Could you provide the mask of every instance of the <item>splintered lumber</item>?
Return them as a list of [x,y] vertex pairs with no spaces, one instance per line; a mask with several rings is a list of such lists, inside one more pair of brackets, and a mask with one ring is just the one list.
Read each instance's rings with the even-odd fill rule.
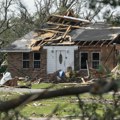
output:
[[52,42],[57,41],[62,39],[62,36],[59,36],[59,37],[52,39],[44,40],[47,42],[51,42],[54,41]]
[[39,51],[42,47],[39,45],[42,44],[43,40],[38,40],[40,41],[33,39],[32,38],[31,45],[31,50],[34,51]]
[[[59,31],[64,31],[62,32],[66,31],[67,27],[61,27],[60,26]],[[59,28],[50,28],[51,30],[55,30]]]
[[86,83],[83,77],[82,79],[81,77],[82,83]]
[[61,43],[57,43],[57,45],[74,45],[76,43],[74,42],[64,41]]
[[57,15],[53,15],[50,17],[54,17],[58,18],[56,17],[65,19],[69,20],[73,20],[75,22],[80,22],[91,23],[89,22],[91,21],[82,19],[69,16],[65,16]]
[[65,33],[60,31],[55,30],[45,29],[41,29],[38,31],[43,31],[55,33]]
[[86,22],[87,23],[91,23],[89,22],[91,21],[82,19],[69,16],[63,16],[64,18],[76,21]]
[[[68,27],[69,25],[57,23],[50,22],[47,22],[47,24],[54,25],[58,26],[56,25],[61,26]],[[77,26],[71,25],[71,28],[74,28],[79,29],[80,27],[81,26]]]
[[43,47],[41,46],[35,46],[30,48],[32,49],[30,50],[34,51],[38,51]]
[[39,45],[44,41],[42,40],[38,40],[32,39],[31,43],[31,47],[33,47]]
[[47,38],[51,38],[54,34],[55,33],[49,32],[47,33],[41,34],[40,37],[46,39]]
[[71,29],[71,25],[69,26],[68,27],[66,31],[63,36],[63,38],[65,38],[67,34],[70,30]]
[[[59,41],[63,39],[63,36],[59,36],[56,38],[52,38],[47,40],[43,40],[47,42],[52,42]],[[65,44],[71,44],[69,43],[73,44],[75,42],[71,42],[71,36],[67,35],[66,35],[65,39],[69,39],[69,41],[64,41]],[[59,43],[58,42],[58,44],[59,44]],[[60,42],[60,44],[61,44],[61,43]]]
[[32,46],[37,42],[35,41],[37,40],[33,39],[32,38],[30,46]]
[[32,51],[38,51],[43,48],[43,47],[47,42],[48,41],[44,41],[39,44],[35,46],[33,46],[31,47]]
[[[59,27],[58,29],[58,26],[54,28],[50,28],[50,30],[55,30],[53,31],[60,30],[58,31],[62,32],[66,31],[67,27]],[[48,28],[47,27],[47,29],[48,29]],[[51,31],[51,33],[52,33],[52,32]]]
[[119,71],[120,73],[120,68],[119,63],[116,67],[111,70],[111,72],[116,73],[114,72]]
[[42,43],[41,46],[44,46],[47,42],[46,41]]

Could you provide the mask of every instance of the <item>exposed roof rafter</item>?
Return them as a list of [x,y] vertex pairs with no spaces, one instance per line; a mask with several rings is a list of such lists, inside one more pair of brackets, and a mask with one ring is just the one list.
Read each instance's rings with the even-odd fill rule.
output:
[[82,45],[83,46],[89,41],[84,41]]
[[104,40],[104,42],[101,42],[103,43],[99,46],[101,47],[106,43],[109,41]]

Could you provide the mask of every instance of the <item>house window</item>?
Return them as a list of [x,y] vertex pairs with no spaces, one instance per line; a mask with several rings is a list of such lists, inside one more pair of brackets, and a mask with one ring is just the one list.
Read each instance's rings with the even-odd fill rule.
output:
[[81,56],[80,59],[81,57],[80,64],[80,68],[83,69],[87,69],[87,65],[88,57],[88,53],[86,52],[81,52],[80,55]]
[[29,68],[29,53],[23,53],[23,68]]
[[40,68],[40,53],[34,53],[34,68]]
[[92,68],[97,69],[99,68],[100,60],[100,53],[92,53]]

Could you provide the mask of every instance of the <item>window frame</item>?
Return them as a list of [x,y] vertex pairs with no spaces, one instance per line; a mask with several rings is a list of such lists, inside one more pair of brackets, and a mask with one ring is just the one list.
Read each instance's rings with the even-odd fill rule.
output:
[[[41,54],[40,52],[34,52],[33,55],[33,68],[37,69],[41,68]],[[35,53],[39,53],[40,55],[40,59],[38,60],[36,60],[34,59]],[[35,62],[36,61],[40,63],[40,66],[39,67],[35,67],[34,61]]]
[[81,54],[83,53],[87,53],[88,58],[89,60],[89,52],[85,51],[81,51],[79,54],[80,58],[80,64],[79,62],[80,66],[80,70],[87,70],[87,63],[86,65],[86,69],[81,68]]
[[[98,68],[100,64],[101,55],[100,52],[91,52],[91,68],[95,69],[99,69],[97,68],[93,68],[93,62],[99,62]],[[93,55],[94,53],[98,53],[99,55],[99,60],[93,60]]]
[[[27,69],[30,68],[30,53],[28,52],[23,52],[22,55],[22,67],[23,69]],[[29,58],[27,59],[23,59],[24,53],[28,53],[29,54]],[[28,67],[24,67],[24,63],[23,65],[24,62],[29,62],[29,66]]]

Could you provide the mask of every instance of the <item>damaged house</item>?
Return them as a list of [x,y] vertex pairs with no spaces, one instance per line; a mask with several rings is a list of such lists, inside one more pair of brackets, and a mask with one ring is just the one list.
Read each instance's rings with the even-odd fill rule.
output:
[[36,78],[37,77],[42,78],[46,78],[48,74],[51,74],[60,69],[66,71],[68,67],[72,67],[72,70],[80,71],[81,75],[87,75],[87,70],[88,68],[92,68],[97,69],[100,64],[102,64],[109,68],[110,70],[114,68],[115,67],[117,63],[116,58],[119,53],[120,47],[120,27],[114,27],[110,25],[103,23],[94,23],[94,24],[87,20],[80,19],[75,17],[73,13],[69,12],[67,14],[63,15],[51,15],[48,20],[46,24],[45,24],[39,29],[32,31],[21,38],[15,41],[10,45],[5,48],[1,48],[0,52],[6,52],[8,55],[7,59],[8,63],[8,71],[11,72],[12,76],[28,76],[32,78]]

